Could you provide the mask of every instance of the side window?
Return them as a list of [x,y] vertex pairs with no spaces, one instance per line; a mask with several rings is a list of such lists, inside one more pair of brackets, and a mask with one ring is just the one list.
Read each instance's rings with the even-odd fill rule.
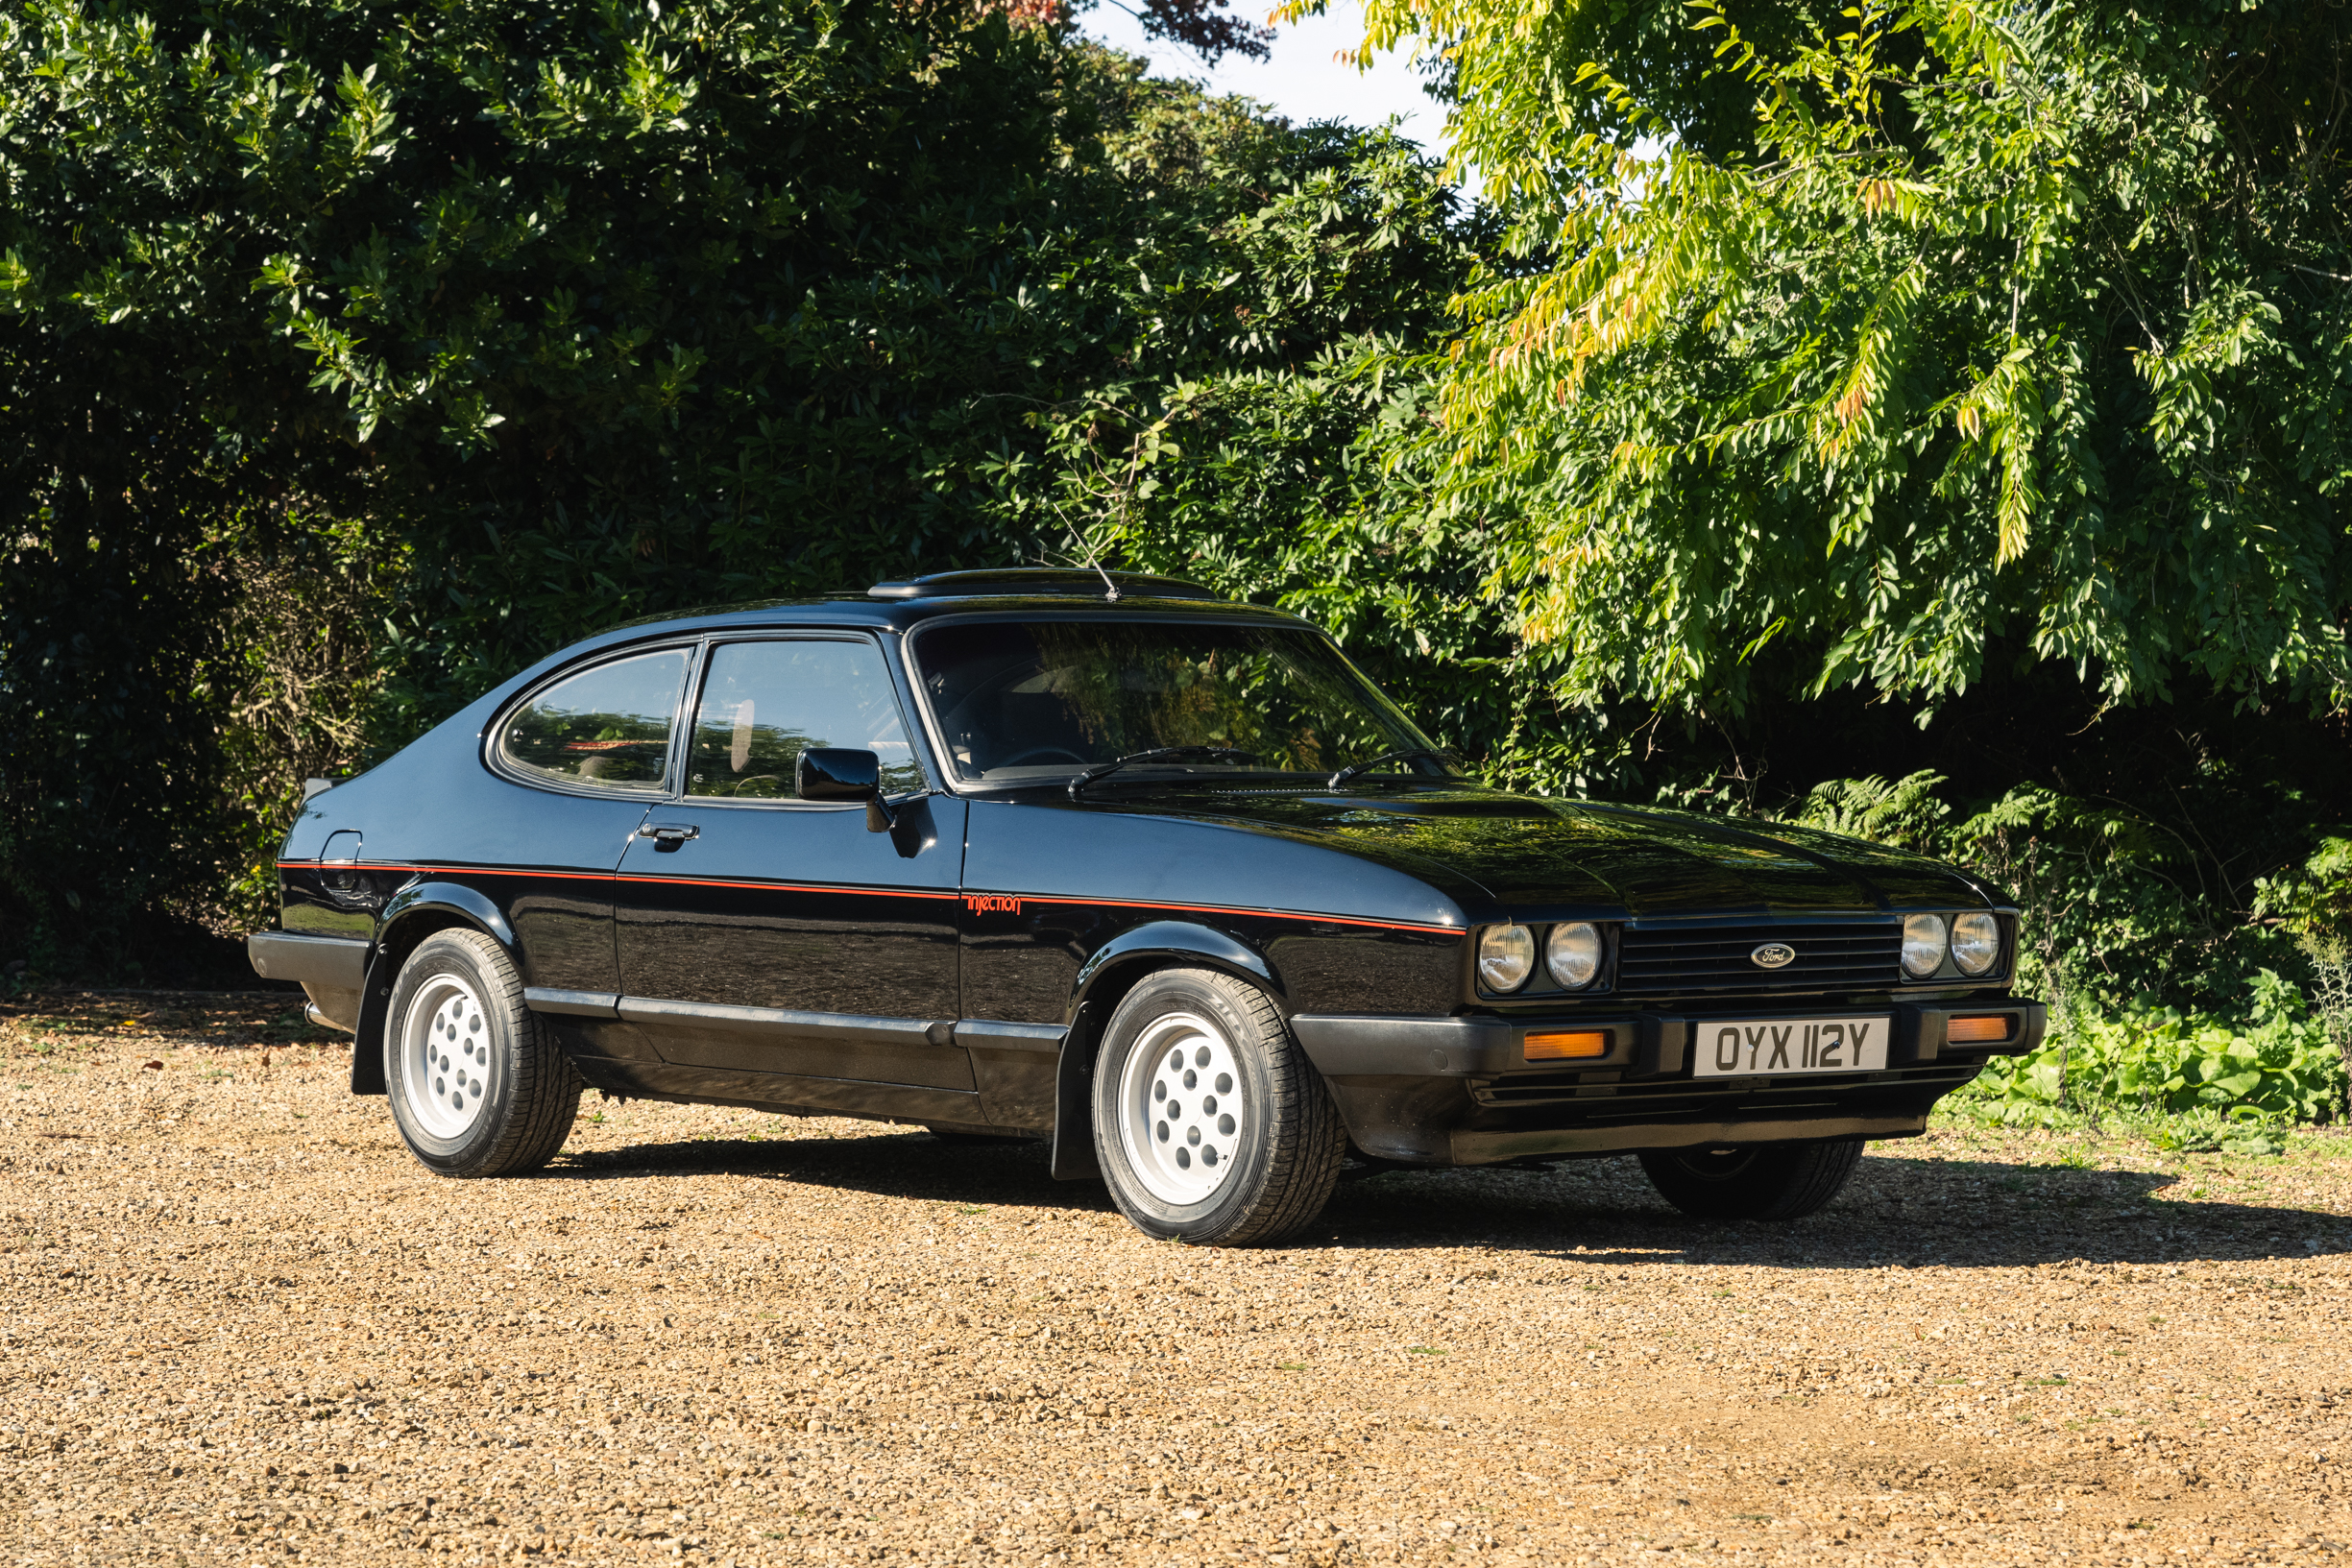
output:
[[509,715],[497,740],[503,761],[524,774],[558,782],[624,791],[660,792],[664,787],[665,763],[689,657],[685,649],[669,649],[603,663],[549,686]]
[[710,655],[690,754],[687,793],[693,796],[765,799],[793,799],[795,765],[802,749],[830,747],[870,750],[879,755],[885,790],[920,789],[923,784],[881,652],[864,640],[755,640],[716,646]]

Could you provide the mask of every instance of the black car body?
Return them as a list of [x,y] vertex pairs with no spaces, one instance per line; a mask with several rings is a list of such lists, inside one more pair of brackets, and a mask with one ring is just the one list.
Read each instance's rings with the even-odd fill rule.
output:
[[[283,845],[281,928],[251,939],[256,970],[303,983],[320,1019],[355,1033],[353,1092],[387,1092],[396,982],[422,943],[445,931],[494,944],[526,1008],[586,1085],[627,1097],[908,1121],[953,1133],[1051,1137],[1056,1176],[1100,1171],[1088,1098],[1110,1019],[1144,978],[1172,968],[1222,976],[1267,1001],[1321,1083],[1356,1158],[1458,1167],[1576,1155],[1814,1146],[1918,1134],[1937,1098],[1973,1077],[1988,1054],[2030,1049],[2045,1014],[2008,993],[2017,914],[1998,890],[1949,865],[1810,831],[1480,788],[1426,757],[1345,780],[1227,771],[1217,756],[1081,771],[1088,743],[1067,728],[987,777],[942,726],[951,683],[924,665],[924,646],[966,648],[975,690],[999,642],[1064,635],[1304,639],[1340,658],[1305,622],[1162,580],[1044,573],[953,574],[849,598],[755,605],[627,626],[573,645],[498,687],[377,768],[311,797]],[[1541,953],[1556,931],[1587,944],[1593,977],[1570,991],[1539,963],[1507,993],[1481,978],[1488,931],[1515,925]],[[2000,933],[1992,967],[1967,976],[1951,953],[1916,979],[1903,967],[1907,916]],[[643,694],[626,723],[544,696],[583,670]],[[1079,699],[1034,673],[986,697],[995,715],[1063,712]],[[759,727],[786,692],[857,689],[807,724]],[[719,689],[738,667],[772,672],[740,703]],[[797,777],[753,753],[804,740]]]

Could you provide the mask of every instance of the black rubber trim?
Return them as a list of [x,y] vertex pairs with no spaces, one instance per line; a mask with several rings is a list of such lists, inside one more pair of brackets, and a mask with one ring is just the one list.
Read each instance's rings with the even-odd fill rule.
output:
[[1055,1181],[1101,1179],[1103,1174],[1093,1136],[1092,1077],[1099,1053],[1099,1027],[1080,1033],[1080,1026],[1094,1022],[1087,1016],[1095,1003],[1081,1003],[1065,1034],[1056,1061],[1055,1108],[1049,1165],[1050,1173]]
[[624,996],[618,999],[617,1015],[624,1022],[653,1025],[685,1024],[740,1033],[812,1036],[834,1040],[905,1044],[919,1041],[942,1046],[950,1042],[954,1025],[944,1021],[891,1018],[643,999]]
[[310,936],[276,931],[252,933],[248,940],[249,959],[255,973],[264,977],[314,985],[332,990],[360,991],[365,985],[371,943],[365,939]]
[[[1535,1019],[1398,1017],[1296,1014],[1290,1019],[1291,1029],[1313,1063],[1324,1076],[1486,1076],[1536,1067],[1556,1070],[1614,1067],[1658,1070],[1659,1019],[1614,1016]],[[1523,1052],[1526,1034],[1569,1031],[1603,1030],[1611,1036],[1607,1051],[1596,1057],[1529,1063]],[[1680,1067],[1679,1037],[1665,1071]]]
[[548,988],[529,987],[523,993],[526,1006],[536,1012],[571,1016],[610,1019],[618,1018],[618,994],[575,991]]
[[1312,1063],[1325,1076],[1463,1076],[1497,1073],[1523,1065],[1518,1056],[1517,1037],[1525,1026],[1494,1018],[1439,1018],[1296,1014],[1289,1020],[1292,1031]]
[[1920,1135],[1926,1127],[1923,1116],[1836,1117],[1711,1121],[1676,1124],[1643,1124],[1486,1132],[1456,1130],[1448,1138],[1452,1163],[1459,1166],[1490,1165],[1529,1157],[1741,1145],[1872,1140]]
[[[2006,1000],[1983,1004],[1907,1005],[1899,1009],[1905,1023],[1898,1026],[1896,1041],[1899,1047],[1907,1040],[1913,1054],[1900,1064],[1892,1055],[1889,1066],[1947,1060],[1972,1061],[1994,1055],[2024,1055],[2038,1048],[2047,1031],[2048,1008],[2044,1002],[2027,1000]],[[2007,1016],[2013,1023],[2007,1041],[1952,1043],[1946,1037],[1951,1019],[1957,1017]]]

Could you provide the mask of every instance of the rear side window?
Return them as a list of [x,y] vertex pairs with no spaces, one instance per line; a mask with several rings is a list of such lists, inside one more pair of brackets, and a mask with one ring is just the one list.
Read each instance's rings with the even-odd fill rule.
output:
[[669,649],[602,663],[543,689],[508,715],[498,739],[498,757],[517,772],[563,784],[613,790],[654,793],[664,789],[667,747],[678,710],[688,663],[687,650]]
[[698,709],[688,770],[687,792],[691,796],[769,799],[795,798],[795,765],[802,749],[814,748],[866,749],[877,754],[886,791],[919,790],[923,784],[881,651],[868,641],[809,639],[750,641],[714,647]]

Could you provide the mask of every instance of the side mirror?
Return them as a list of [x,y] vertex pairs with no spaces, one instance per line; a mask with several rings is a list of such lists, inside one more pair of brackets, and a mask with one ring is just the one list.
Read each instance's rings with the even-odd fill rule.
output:
[[872,751],[841,748],[808,748],[799,755],[795,770],[796,797],[810,801],[862,801],[866,807],[866,825],[869,832],[888,832],[896,818],[883,798],[880,760]]

